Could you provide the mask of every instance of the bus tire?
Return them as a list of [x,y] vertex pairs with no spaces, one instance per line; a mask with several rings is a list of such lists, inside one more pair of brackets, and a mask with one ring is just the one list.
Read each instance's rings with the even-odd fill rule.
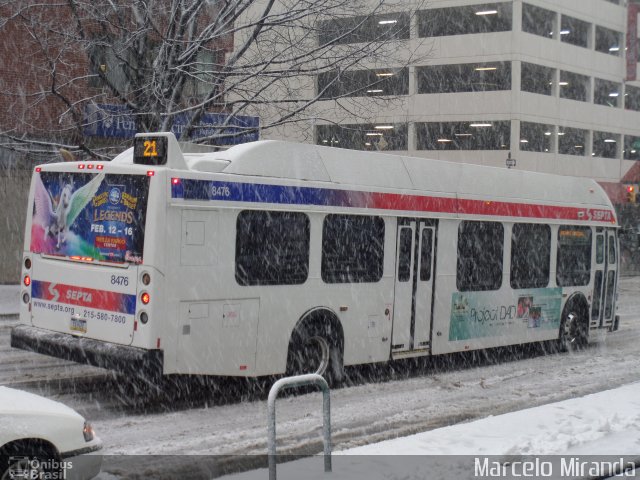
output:
[[290,339],[287,360],[286,376],[291,376],[312,373],[316,373],[322,375],[330,385],[335,386],[343,380],[343,341],[342,330],[337,319],[321,315],[315,314],[301,321],[294,330]]
[[585,302],[578,300],[570,300],[563,312],[559,333],[559,350],[563,352],[579,350],[585,347],[588,343],[589,326],[588,309]]

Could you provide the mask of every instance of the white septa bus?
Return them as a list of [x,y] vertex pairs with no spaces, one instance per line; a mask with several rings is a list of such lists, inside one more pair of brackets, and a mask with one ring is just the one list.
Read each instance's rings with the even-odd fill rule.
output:
[[343,366],[553,340],[564,349],[587,343],[601,333],[619,328],[615,310],[618,264],[617,222],[612,203],[593,180],[408,157],[272,141],[251,142],[218,152],[180,145],[171,133],[137,134],[133,147],[108,162],[68,162],[38,166],[33,174],[24,244],[20,322],[12,331],[12,346],[76,361],[139,374],[195,374],[229,376],[257,376],[314,371],[340,378]]

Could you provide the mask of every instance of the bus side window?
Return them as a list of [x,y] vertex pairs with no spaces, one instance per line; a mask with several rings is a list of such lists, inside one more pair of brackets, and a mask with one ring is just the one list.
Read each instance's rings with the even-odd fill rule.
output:
[[385,224],[383,217],[334,214],[330,214],[325,217],[323,224],[321,271],[322,280],[326,283],[359,283],[378,282],[383,276]]
[[596,263],[601,265],[604,261],[604,237],[601,233],[596,236]]
[[612,242],[612,237],[610,237],[609,246],[609,256],[608,263],[611,264],[615,264],[616,262],[616,257],[615,244],[613,240]]
[[536,288],[546,287],[549,282],[551,247],[551,230],[548,225],[532,224],[514,224],[512,231],[511,270],[510,284],[513,289]]
[[607,283],[606,287],[607,291],[605,301],[605,319],[611,319],[613,311],[613,303],[615,288],[615,271],[609,271],[607,274]]
[[504,234],[504,228],[501,223],[495,222],[462,221],[459,226],[458,233],[458,248],[456,284],[459,291],[487,291],[500,289],[502,282]]
[[420,270],[420,281],[429,281],[431,278],[431,269],[432,259],[431,259],[433,247],[433,230],[424,228],[422,231],[421,247]]
[[236,280],[242,286],[257,285],[291,285],[304,283],[308,275],[310,235],[310,223],[307,214],[295,212],[258,211],[249,210],[240,212],[237,218],[236,233]]
[[561,226],[558,231],[558,243],[557,258],[556,281],[558,286],[584,286],[589,284],[591,272],[592,232],[590,227]]
[[603,271],[598,269],[595,273],[594,281],[594,285],[592,307],[592,319],[599,319],[600,315],[600,308],[602,291],[603,275]]
[[406,227],[401,228],[399,243],[398,270],[397,275],[398,281],[403,282],[409,281],[411,276],[411,257],[413,242],[413,229]]

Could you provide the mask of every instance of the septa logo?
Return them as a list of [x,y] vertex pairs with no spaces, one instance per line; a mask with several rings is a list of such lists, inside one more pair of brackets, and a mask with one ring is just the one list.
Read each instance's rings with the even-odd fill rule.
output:
[[74,305],[87,306],[95,309],[132,314],[135,314],[136,300],[136,295],[117,292],[94,289],[72,285],[56,284],[37,280],[33,280],[32,295],[34,299],[41,299],[46,301]]
[[58,291],[55,287],[58,286],[54,283],[51,283],[48,288],[48,290],[51,295],[51,301],[56,302],[58,301],[60,295]]
[[88,292],[79,291],[75,290],[67,290],[66,294],[66,298],[69,300],[75,300],[89,303],[90,302],[92,301],[92,294]]

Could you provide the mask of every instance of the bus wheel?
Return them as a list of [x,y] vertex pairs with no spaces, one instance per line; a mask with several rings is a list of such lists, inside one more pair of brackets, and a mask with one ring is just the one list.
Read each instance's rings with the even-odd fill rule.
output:
[[341,343],[332,335],[330,326],[321,324],[302,324],[294,331],[290,342],[287,360],[287,376],[315,373],[321,375],[332,385],[342,380],[342,366]]
[[560,326],[559,343],[559,350],[563,352],[578,350],[587,345],[588,341],[588,330],[586,320],[580,315],[579,310],[570,309],[568,313],[564,315]]

